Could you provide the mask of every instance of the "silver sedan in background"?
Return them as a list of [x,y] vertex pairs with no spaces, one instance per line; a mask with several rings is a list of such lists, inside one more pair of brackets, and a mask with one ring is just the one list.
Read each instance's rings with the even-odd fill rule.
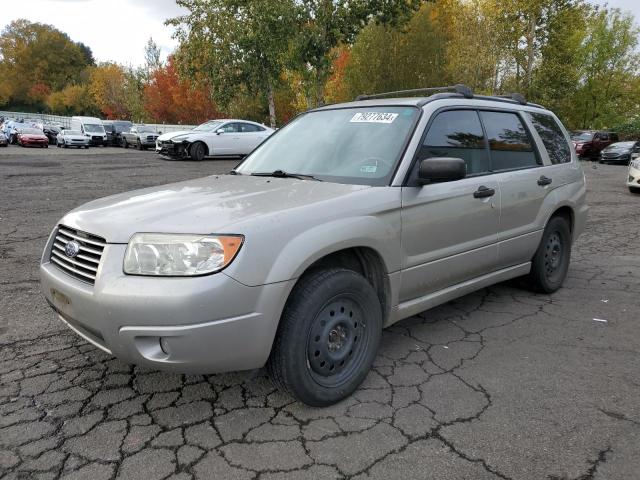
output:
[[81,131],[77,130],[63,130],[57,135],[57,139],[56,143],[57,147],[62,148],[74,147],[81,148],[89,148],[90,138],[85,136]]

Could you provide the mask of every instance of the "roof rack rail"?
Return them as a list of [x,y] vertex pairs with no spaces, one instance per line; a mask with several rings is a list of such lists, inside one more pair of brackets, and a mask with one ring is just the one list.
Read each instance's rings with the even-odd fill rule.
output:
[[443,92],[451,92],[459,94],[467,98],[473,98],[474,96],[472,89],[462,84],[458,84],[453,86],[435,87],[420,88],[416,89],[394,91],[368,95],[366,94],[360,95],[354,100],[359,101],[370,99],[376,99],[400,95]]
[[527,105],[528,103],[526,99],[522,94],[515,92],[512,93],[508,95],[500,95],[496,96],[499,98],[503,98],[510,99],[522,105]]

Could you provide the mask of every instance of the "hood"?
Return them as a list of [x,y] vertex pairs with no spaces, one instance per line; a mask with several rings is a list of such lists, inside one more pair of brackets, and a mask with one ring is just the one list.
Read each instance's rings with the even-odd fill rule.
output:
[[65,134],[64,137],[65,139],[76,140],[88,140],[89,138],[83,135],[71,135]]
[[279,215],[295,209],[344,196],[371,187],[359,185],[348,185],[325,182],[306,181],[288,178],[279,178],[225,175],[219,175],[115,195],[90,202],[70,212],[61,220],[62,224],[105,238],[108,243],[127,243],[132,235],[139,232],[158,233],[189,233],[196,234],[219,233],[243,233],[242,224],[257,219],[264,222],[269,215]]
[[182,131],[168,132],[161,135],[158,138],[159,141],[167,141],[171,139],[176,136],[182,135],[189,134],[193,132],[193,130],[184,130]]
[[48,140],[46,136],[43,134],[20,134],[21,139],[36,140]]

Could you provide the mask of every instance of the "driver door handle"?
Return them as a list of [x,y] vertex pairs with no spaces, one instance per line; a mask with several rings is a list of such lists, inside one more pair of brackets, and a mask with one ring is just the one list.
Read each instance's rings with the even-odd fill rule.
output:
[[474,195],[473,193],[474,198],[486,198],[491,197],[495,195],[495,189],[486,187],[487,186],[480,186],[476,192],[475,190]]
[[546,186],[551,184],[552,183],[552,179],[542,175],[538,180],[537,182],[539,186]]

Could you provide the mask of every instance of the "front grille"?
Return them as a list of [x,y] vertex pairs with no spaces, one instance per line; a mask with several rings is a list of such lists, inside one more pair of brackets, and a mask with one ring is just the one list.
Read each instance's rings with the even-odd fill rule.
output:
[[[87,283],[94,284],[101,258],[106,242],[103,238],[61,225],[59,225],[51,252],[50,260],[60,269],[71,276]],[[65,254],[66,244],[73,240],[79,244],[79,253],[74,257],[70,257]]]
[[97,141],[102,141],[103,139],[103,137],[99,136],[92,136],[92,140]]
[[147,136],[146,138],[147,142],[154,142],[156,141],[158,137],[156,136]]

